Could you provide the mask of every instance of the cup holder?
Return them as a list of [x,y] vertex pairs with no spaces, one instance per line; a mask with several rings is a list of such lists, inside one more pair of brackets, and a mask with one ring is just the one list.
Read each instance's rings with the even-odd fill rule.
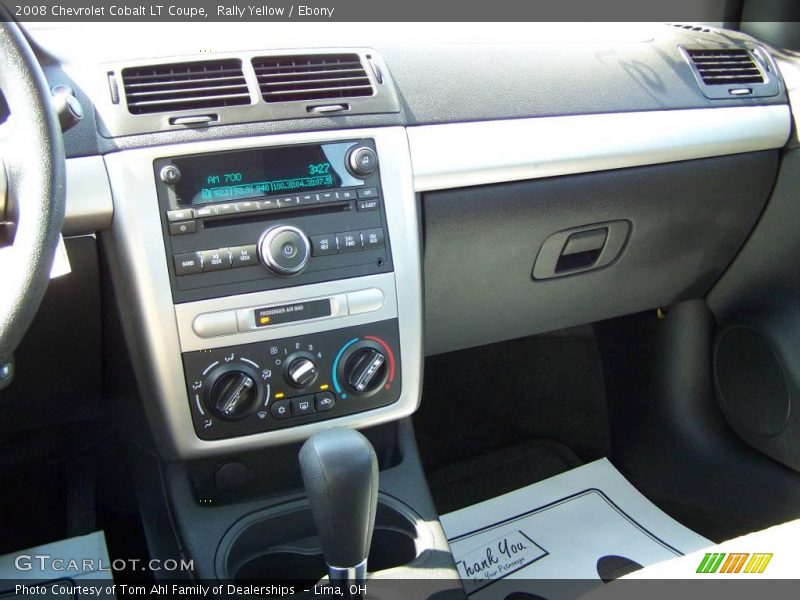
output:
[[[217,553],[216,566],[217,575],[221,580],[244,586],[297,585],[312,586],[326,576],[327,570],[308,503],[304,500],[283,505],[248,515],[235,524],[222,539]],[[413,562],[431,545],[432,535],[423,520],[408,507],[392,498],[381,496],[378,503],[375,526],[368,559],[368,568],[371,573],[408,565]]]

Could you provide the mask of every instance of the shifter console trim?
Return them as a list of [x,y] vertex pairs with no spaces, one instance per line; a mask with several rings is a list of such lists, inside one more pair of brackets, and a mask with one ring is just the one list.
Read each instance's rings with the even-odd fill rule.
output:
[[[422,297],[419,228],[408,141],[403,127],[279,135],[181,144],[119,152],[105,156],[116,211],[110,231],[102,233],[120,303],[121,315],[143,400],[161,455],[174,459],[188,459],[301,441],[316,432],[333,426],[367,427],[409,416],[419,405],[422,357]],[[392,271],[179,303],[173,302],[168,257],[162,240],[163,225],[153,165],[167,157],[301,144],[318,144],[366,138],[373,142],[381,163],[380,189]],[[321,333],[361,326],[397,319],[398,350],[398,398],[388,404],[350,414],[314,421],[302,416],[298,425],[216,440],[202,440],[196,434],[183,363],[183,353]],[[242,331],[237,321],[237,332],[204,338],[192,326],[199,315],[345,296],[349,308],[350,295],[367,290],[379,290],[363,297],[355,296],[354,309],[334,316]],[[245,375],[227,375],[219,385],[225,390],[224,411],[235,407],[239,394],[256,388],[244,369]]]

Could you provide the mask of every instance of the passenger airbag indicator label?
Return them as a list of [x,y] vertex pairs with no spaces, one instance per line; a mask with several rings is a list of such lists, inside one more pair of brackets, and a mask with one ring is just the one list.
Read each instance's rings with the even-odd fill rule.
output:
[[257,327],[264,327],[329,316],[332,314],[330,299],[324,299],[305,302],[301,302],[265,308],[255,309],[255,323]]

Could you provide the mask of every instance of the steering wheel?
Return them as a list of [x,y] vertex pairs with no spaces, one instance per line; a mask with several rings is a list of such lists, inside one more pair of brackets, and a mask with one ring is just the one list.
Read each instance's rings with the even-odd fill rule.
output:
[[0,90],[8,107],[9,117],[0,127],[0,198],[0,222],[12,223],[13,243],[0,248],[0,364],[10,359],[36,314],[47,287],[64,217],[66,168],[62,136],[58,120],[51,105],[51,94],[40,66],[20,29],[0,6]]

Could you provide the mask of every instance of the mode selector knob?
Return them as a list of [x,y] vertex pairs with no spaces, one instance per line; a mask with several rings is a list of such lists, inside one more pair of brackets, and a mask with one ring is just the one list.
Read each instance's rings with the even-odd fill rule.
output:
[[290,275],[298,273],[306,266],[310,257],[311,244],[305,233],[297,227],[286,225],[279,225],[266,230],[262,235],[258,244],[258,253],[263,264],[272,271],[281,275]]
[[348,153],[347,166],[349,171],[354,175],[358,177],[365,177],[373,173],[376,169],[378,165],[378,157],[374,150],[365,146],[356,146]]
[[218,374],[211,375],[213,382],[210,387],[210,395],[208,399],[209,408],[219,417],[225,420],[237,420],[246,416],[253,410],[258,398],[258,387],[254,378],[250,374],[237,370],[231,370]]
[[318,374],[317,365],[311,360],[305,357],[296,359],[290,363],[286,373],[290,384],[299,388],[307,387],[314,383]]

